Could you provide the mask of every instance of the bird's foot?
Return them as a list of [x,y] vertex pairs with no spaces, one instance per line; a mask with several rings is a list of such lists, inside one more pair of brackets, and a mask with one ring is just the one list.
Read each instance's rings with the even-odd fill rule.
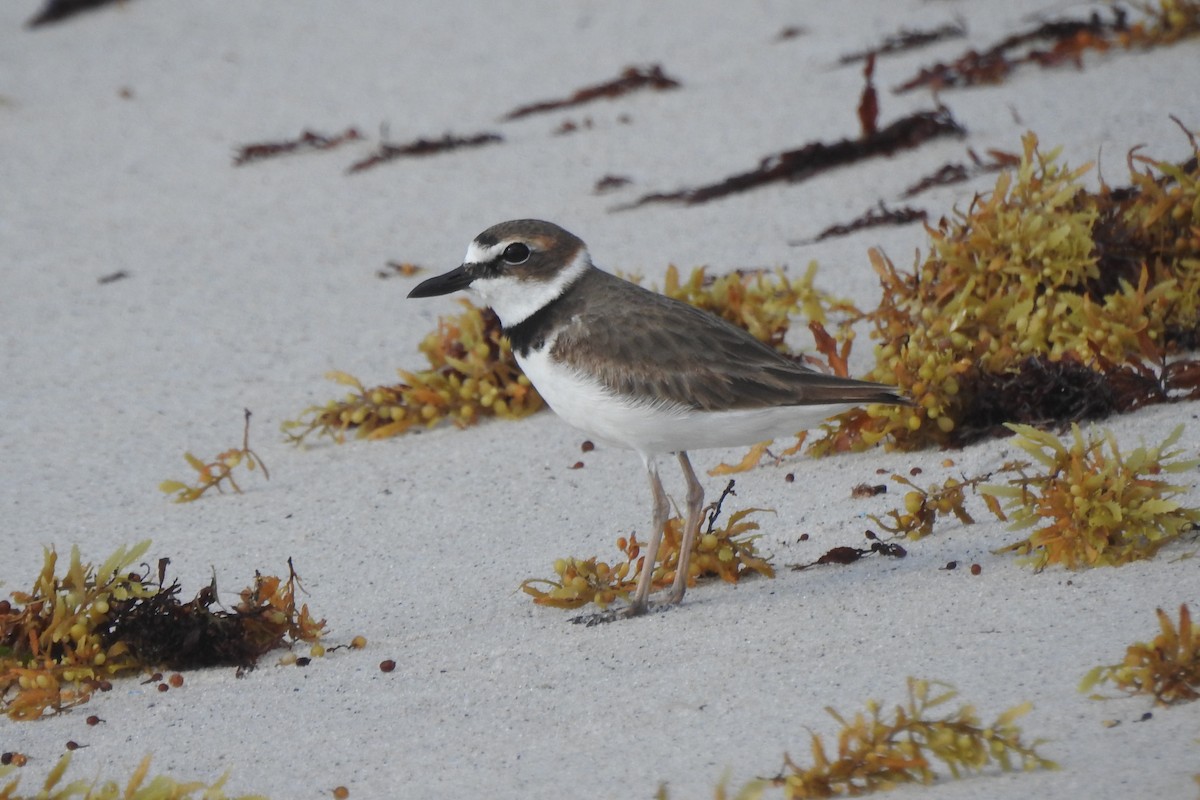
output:
[[660,613],[674,607],[675,602],[641,605],[643,606],[633,605],[620,609],[614,609],[576,616],[569,620],[574,624],[581,624],[587,627],[608,623],[622,619]]

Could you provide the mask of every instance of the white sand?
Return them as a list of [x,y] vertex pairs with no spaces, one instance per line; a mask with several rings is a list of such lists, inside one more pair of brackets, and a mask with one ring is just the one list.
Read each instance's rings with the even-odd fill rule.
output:
[[[279,573],[292,556],[334,645],[364,634],[368,650],[336,653],[304,669],[276,666],[274,656],[240,680],[231,668],[188,673],[185,687],[162,695],[130,678],[78,711],[29,725],[0,720],[0,749],[27,753],[21,788],[32,792],[71,738],[82,743],[71,775],[122,778],[149,752],[156,772],[209,781],[230,768],[232,791],[321,798],[343,783],[354,797],[648,797],[665,781],[673,798],[707,798],[724,773],[733,785],[778,771],[784,751],[807,762],[809,731],[832,732],[825,705],[853,714],[869,698],[900,702],[907,675],[949,681],[987,718],[1028,699],[1037,707],[1021,724],[1062,771],[984,776],[939,785],[936,797],[1194,797],[1200,764],[1200,705],[1162,710],[1139,698],[1096,702],[1075,691],[1081,675],[1155,633],[1154,607],[1199,601],[1197,566],[1176,547],[1150,563],[1075,573],[1035,572],[991,551],[1015,537],[985,516],[971,529],[945,523],[904,558],[696,588],[680,610],[586,630],[515,591],[522,578],[549,575],[556,556],[614,555],[614,538],[646,527],[649,494],[635,456],[601,447],[572,472],[582,438],[550,415],[370,443],[297,449],[280,441],[278,423],[338,392],[321,375],[336,367],[376,385],[423,363],[415,346],[452,300],[405,301],[412,280],[374,277],[389,258],[449,269],[478,230],[508,217],[545,216],[584,236],[600,264],[660,280],[666,267],[822,264],[822,285],[868,305],[878,298],[866,248],[879,243],[902,265],[925,240],[919,226],[877,230],[804,248],[787,246],[899,192],[967,148],[1016,150],[1027,128],[1075,164],[1101,156],[1104,177],[1122,185],[1126,149],[1145,142],[1156,157],[1183,158],[1188,146],[1168,114],[1198,127],[1197,41],[1149,53],[1088,56],[1085,69],[1022,70],[1004,85],[943,95],[971,137],[694,208],[659,206],[610,214],[612,203],[740,172],[769,152],[855,134],[860,72],[835,60],[898,30],[967,18],[977,47],[1026,24],[1037,2],[1002,4],[866,1],[854,4],[637,2],[399,3],[180,2],[137,0],[32,32],[20,28],[39,0],[0,4],[0,537],[3,592],[27,587],[48,544],[100,561],[117,546],[150,537],[190,595],[217,574],[226,602],[259,571]],[[924,467],[923,483],[995,467],[1013,454],[1009,443],[994,440],[952,455],[874,453],[766,467],[738,477],[738,503],[775,508],[761,543],[779,565],[813,559],[832,546],[861,544],[866,513],[884,513],[899,496],[851,501],[850,488],[884,470]],[[161,479],[190,477],[182,452],[209,456],[240,442],[242,407],[254,410],[252,443],[271,468],[271,482],[248,476],[245,494],[174,506],[155,489]],[[500,125],[501,113],[658,61],[686,86]],[[374,147],[382,123],[394,139],[498,129],[504,145],[343,173]],[[372,142],[233,169],[234,146],[357,125]],[[1189,452],[1200,446],[1197,404],[1156,408],[1108,422],[1124,446],[1157,441],[1182,420]],[[961,40],[879,62],[878,83],[885,90],[928,62],[960,53]],[[992,183],[987,176],[913,201],[939,215]],[[882,122],[932,104],[926,93],[882,94]],[[630,175],[637,183],[617,195],[593,196],[592,184],[605,174]],[[550,135],[564,118],[595,125],[571,136]],[[695,454],[700,469],[741,455],[731,451]],[[982,564],[982,575],[938,570],[949,560]],[[798,23],[808,35],[775,44],[778,30]],[[96,279],[120,269],[131,277],[105,286]],[[870,366],[865,335],[854,368]]]

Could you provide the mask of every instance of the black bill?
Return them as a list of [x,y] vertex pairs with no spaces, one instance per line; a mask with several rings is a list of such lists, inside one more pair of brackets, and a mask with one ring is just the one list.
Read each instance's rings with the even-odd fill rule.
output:
[[468,287],[475,278],[467,269],[467,265],[464,264],[444,274],[427,279],[412,289],[406,297],[411,298],[419,298],[445,295]]

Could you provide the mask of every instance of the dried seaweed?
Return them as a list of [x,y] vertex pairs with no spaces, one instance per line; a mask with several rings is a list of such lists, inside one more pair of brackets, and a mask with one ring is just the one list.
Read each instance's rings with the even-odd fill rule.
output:
[[966,25],[961,20],[928,29],[901,29],[898,33],[887,36],[881,43],[867,49],[842,55],[838,63],[845,65],[867,60],[871,56],[890,55],[913,50],[946,40],[965,37],[967,32]]
[[377,278],[384,279],[389,279],[395,277],[413,277],[421,274],[425,272],[427,268],[418,265],[410,262],[405,262],[390,260],[385,263],[386,269],[377,270],[375,274]]
[[564,119],[552,133],[552,135],[561,136],[577,132],[581,130],[590,130],[595,126],[591,117],[584,117],[579,122],[569,119]]
[[774,42],[782,42],[797,38],[808,34],[809,30],[806,27],[797,25],[789,25],[782,28],[776,35]]
[[[869,446],[885,439],[902,448],[962,443],[987,431],[999,417],[1015,414],[1047,422],[1054,414],[1100,415],[1108,404],[1097,371],[1112,392],[1112,409],[1126,410],[1150,403],[1200,396],[1200,363],[1176,357],[1182,343],[1195,341],[1200,322],[1200,178],[1193,158],[1181,164],[1153,160],[1133,152],[1129,157],[1131,187],[1085,191],[1080,178],[1091,166],[1073,169],[1057,164],[1056,153],[1041,153],[1032,133],[1025,135],[1020,165],[997,176],[994,191],[974,198],[969,208],[928,227],[931,250],[910,273],[902,272],[877,249],[869,253],[884,292],[879,307],[865,315],[876,341],[876,366],[865,377],[896,384],[917,406],[856,409],[839,415],[813,447],[816,453]],[[1056,381],[1034,388],[1039,375]]]
[[991,161],[984,161],[971,149],[967,149],[971,164],[953,163],[944,165],[934,172],[908,187],[901,196],[906,200],[931,188],[964,182],[978,175],[1020,166],[1020,156],[1002,151],[993,149],[987,151]]
[[632,179],[626,176],[613,175],[609,174],[602,177],[595,182],[593,189],[593,194],[601,194],[617,190],[626,186],[632,183]]
[[[163,774],[149,777],[151,755],[144,757],[123,787],[114,781],[101,782],[100,778],[79,779],[60,786],[70,766],[71,753],[62,756],[51,769],[35,796],[18,794],[20,776],[0,787],[0,800],[224,800],[228,800],[224,787],[230,775],[228,771],[212,784],[199,781],[182,782]],[[16,767],[5,765],[0,767],[0,779],[6,778]],[[266,800],[264,795],[240,795],[236,800]]]
[[613,210],[626,210],[652,203],[668,202],[695,205],[781,181],[800,182],[826,171],[871,158],[893,155],[897,152],[914,148],[928,141],[945,136],[963,137],[966,132],[945,107],[932,111],[917,112],[895,121],[872,135],[830,143],[814,142],[800,148],[764,157],[755,169],[730,176],[718,182],[670,192],[659,192],[647,194],[626,205],[618,206]]
[[875,208],[869,209],[863,214],[848,223],[836,224],[826,228],[813,238],[789,241],[790,245],[804,245],[850,234],[875,227],[907,225],[916,222],[924,222],[929,216],[925,210],[906,206],[896,209],[888,208],[882,199]]
[[419,157],[433,155],[460,149],[479,147],[502,142],[504,137],[494,132],[483,132],[472,135],[460,136],[448,133],[437,139],[419,138],[410,142],[399,144],[382,142],[373,154],[352,164],[347,170],[348,174],[360,172],[390,161],[407,157]]
[[1144,353],[1120,364],[1102,356],[1097,358],[1093,367],[1085,366],[1070,354],[1056,361],[1043,356],[1030,356],[1002,374],[973,370],[960,376],[960,393],[968,399],[961,408],[957,424],[947,441],[952,446],[963,446],[985,437],[1007,435],[1005,423],[1011,422],[1043,427],[1065,428],[1071,422],[1102,419],[1114,413],[1127,413],[1151,404],[1200,399],[1200,360],[1185,358],[1168,359],[1150,339],[1143,338]]
[[47,0],[40,11],[26,23],[26,27],[31,28],[57,22],[81,12],[97,8],[111,3],[116,0]]
[[622,70],[621,75],[613,80],[581,88],[568,97],[520,106],[501,117],[501,121],[509,121],[531,115],[579,106],[600,99],[613,99],[637,90],[648,89],[659,91],[671,90],[681,86],[679,81],[666,75],[660,63],[646,67],[629,66]]
[[[519,587],[539,605],[565,609],[577,609],[592,602],[602,609],[618,600],[628,600],[634,591],[644,562],[636,535],[616,540],[624,561],[611,565],[594,557],[581,559],[571,557],[558,559],[553,566],[557,579],[530,578]],[[688,585],[692,587],[698,579],[713,576],[734,584],[750,572],[774,578],[774,571],[768,560],[758,554],[755,544],[759,525],[747,518],[768,509],[750,508],[733,512],[723,527],[715,527],[725,500],[734,493],[732,479],[718,499],[706,507],[707,527],[696,539],[689,563]],[[673,515],[666,524],[652,575],[652,588],[661,589],[672,585],[679,559],[684,523],[682,518]],[[597,620],[586,618],[589,625]]]
[[351,127],[338,134],[329,136],[306,129],[295,139],[279,141],[255,143],[238,147],[233,162],[234,166],[240,166],[252,162],[298,152],[328,150],[350,141],[358,141],[364,138],[355,127]]
[[133,658],[144,664],[182,670],[219,666],[233,666],[242,669],[252,668],[261,656],[292,641],[317,641],[325,622],[313,619],[305,606],[297,607],[295,594],[301,585],[289,558],[289,576],[286,582],[256,573],[254,586],[240,592],[241,601],[230,611],[213,607],[218,603],[215,579],[189,602],[181,602],[178,598],[180,587],[177,582],[165,586],[161,573],[156,591],[143,596],[110,601],[110,620],[101,631],[102,647],[107,649],[123,642]]
[[[1085,48],[1100,48],[1102,42],[1111,41],[1115,33],[1128,31],[1125,9],[1115,7],[1110,10],[1111,18],[1107,19],[1095,10],[1086,20],[1064,19],[1044,22],[1031,29],[1010,35],[981,51],[970,49],[950,63],[939,62],[920,69],[917,75],[903,82],[896,90],[900,93],[926,86],[938,89],[1001,82],[1021,64],[1036,63],[1044,67],[1067,62],[1077,64]],[[1048,44],[1050,50],[1038,49]]]
[[[965,526],[976,522],[966,507],[967,489],[977,494],[993,517],[1012,524],[1012,529],[1038,527],[1031,535],[997,552],[1017,552],[1038,569],[1054,564],[1073,568],[1118,565],[1152,557],[1162,548],[1200,525],[1200,508],[1185,508],[1176,498],[1185,490],[1160,478],[1165,473],[1182,473],[1200,465],[1200,460],[1179,460],[1181,450],[1171,449],[1183,429],[1179,428],[1158,445],[1121,453],[1110,430],[1084,437],[1076,424],[1068,441],[1024,425],[1009,424],[1005,427],[1018,434],[1012,444],[1032,455],[1037,463],[1013,460],[984,475],[952,477],[923,489],[907,477],[895,473],[891,480],[909,488],[900,507],[870,518],[887,533],[915,540],[931,534],[937,521],[952,516]],[[834,553],[830,558],[836,563],[857,557],[852,548],[839,548],[849,553]]]
[[875,56],[871,55],[866,59],[863,70],[864,80],[864,87],[861,93],[857,113],[860,124],[860,137],[865,139],[878,133],[878,117],[879,109],[878,96],[873,81],[875,66]]
[[1157,350],[1151,360],[1130,362],[1119,366],[1105,359],[1100,360],[1105,377],[1114,394],[1118,411],[1124,413],[1152,404],[1185,400],[1200,400],[1200,360],[1187,358],[1168,360]]
[[1062,425],[1077,421],[1103,418],[1118,410],[1117,394],[1108,375],[1068,357],[1055,361],[1043,356],[1030,356],[1019,363],[1015,370],[998,373],[971,371],[960,380],[967,388],[966,394],[969,398],[959,413],[958,422],[948,442],[955,446],[962,446],[985,437],[1009,434],[1004,423],[1013,422],[1037,426]]
[[114,272],[103,275],[97,278],[97,283],[101,285],[106,285],[130,278],[130,273],[125,270],[119,270]]
[[1065,444],[1055,436],[1024,425],[1008,425],[1017,434],[1012,443],[1034,458],[1041,470],[1026,462],[1006,465],[1003,472],[1014,476],[1004,484],[981,487],[980,492],[1000,498],[1013,522],[1012,529],[1036,528],[1029,536],[1002,549],[1024,555],[1037,568],[1056,563],[1072,569],[1085,566],[1115,566],[1150,557],[1200,524],[1200,508],[1185,508],[1176,498],[1187,490],[1163,479],[1163,474],[1188,472],[1200,464],[1200,459],[1181,461],[1182,450],[1172,448],[1184,431],[1181,424],[1161,443],[1122,454],[1112,433],[1083,435],[1078,425],[1073,425],[1070,439]]
[[[1000,714],[990,725],[983,725],[972,705],[963,705],[953,713],[935,717],[934,709],[956,698],[958,693],[949,685],[909,677],[907,681],[907,701],[887,715],[879,701],[869,700],[862,711],[849,718],[827,706],[825,710],[839,725],[835,752],[829,753],[825,740],[818,733],[810,733],[811,766],[803,766],[785,755],[784,767],[776,778],[752,781],[737,792],[736,797],[745,800],[758,800],[769,786],[782,787],[787,800],[857,796],[893,788],[902,784],[931,784],[940,778],[934,767],[939,761],[954,779],[982,772],[985,768],[996,767],[1005,772],[1057,769],[1057,764],[1038,753],[1042,739],[1028,743],[1015,721],[1033,708],[1027,701]],[[718,787],[718,797],[723,797],[724,787]]]
[[826,323],[830,313],[852,313],[853,307],[849,302],[817,288],[815,284],[817,265],[812,261],[800,278],[790,277],[784,269],[745,269],[714,276],[704,267],[694,268],[686,280],[682,280],[676,267],[671,265],[667,268],[662,293],[719,316],[746,330],[756,338],[787,354],[789,349],[785,342],[793,316],[798,314],[812,323]]
[[237,493],[241,494],[241,489],[233,475],[233,471],[244,464],[249,472],[261,468],[264,478],[269,479],[269,472],[264,462],[250,447],[248,442],[251,411],[244,409],[244,426],[242,447],[228,450],[220,454],[211,462],[205,462],[188,452],[184,454],[185,459],[196,472],[198,476],[196,485],[192,486],[178,480],[167,480],[160,483],[159,488],[162,492],[174,495],[173,501],[179,503],[196,501],[213,487],[223,493],[222,485],[227,484]]
[[167,559],[159,559],[156,575],[144,562],[139,570],[133,569],[151,545],[147,540],[131,548],[121,547],[99,567],[83,563],[76,547],[62,576],[57,575],[58,554],[47,547],[43,567],[30,592],[12,592],[13,601],[0,600],[0,710],[15,720],[37,719],[50,710],[59,711],[86,702],[96,689],[112,688],[107,679],[158,665],[178,669],[219,664],[249,668],[262,653],[291,641],[317,642],[325,625],[295,600],[300,583],[290,561],[288,580],[256,574],[253,586],[241,591],[241,600],[233,610],[211,609],[216,600],[215,585],[204,588],[192,602],[180,603],[177,583],[166,584]]
[[1124,692],[1134,695],[1152,695],[1157,703],[1163,705],[1179,704],[1200,699],[1200,633],[1192,625],[1190,608],[1184,603],[1180,606],[1178,627],[1161,608],[1156,609],[1160,632],[1151,643],[1138,642],[1128,647],[1123,663],[1095,667],[1087,673],[1081,683],[1080,690],[1086,692],[1098,684],[1111,682]]
[[[902,509],[888,510],[884,518],[869,514],[870,519],[890,534],[916,540],[932,534],[935,520],[952,516],[965,525],[974,524],[975,520],[965,508],[967,489],[974,491],[992,477],[992,473],[973,477],[949,478],[941,484],[923,489],[907,477],[897,474],[891,476],[893,481],[909,488],[904,496]],[[986,505],[1001,519],[1005,518],[995,498],[985,495]]]
[[424,339],[419,347],[430,365],[426,370],[400,372],[403,383],[367,388],[356,378],[343,372],[329,372],[327,377],[354,390],[348,397],[305,409],[297,420],[285,421],[281,427],[290,440],[298,445],[313,433],[342,442],[347,431],[354,430],[359,437],[378,439],[399,435],[418,425],[431,427],[447,420],[463,428],[485,416],[519,419],[541,409],[544,403],[526,376],[521,373],[496,314],[461,299],[464,314],[439,319],[438,328]]
[[903,558],[907,556],[907,550],[902,546],[894,542],[885,542],[877,538],[872,532],[868,531],[866,535],[872,542],[869,548],[862,548],[847,546],[837,546],[827,551],[814,561],[787,565],[793,571],[803,571],[816,566],[831,565],[848,565],[871,555],[878,555],[895,558]]
[[940,62],[921,68],[916,75],[902,83],[895,91],[902,93],[918,87],[945,88],[1001,83],[1021,65],[1034,64],[1044,68],[1066,65],[1081,66],[1083,55],[1088,51],[1104,52],[1115,48],[1142,49],[1170,44],[1200,33],[1200,3],[1195,0],[1162,0],[1156,3],[1142,3],[1134,5],[1145,17],[1131,24],[1126,10],[1118,6],[1110,8],[1107,17],[1096,10],[1085,19],[1061,19],[1044,22],[1033,28],[1010,35],[981,51],[970,49],[949,63]]

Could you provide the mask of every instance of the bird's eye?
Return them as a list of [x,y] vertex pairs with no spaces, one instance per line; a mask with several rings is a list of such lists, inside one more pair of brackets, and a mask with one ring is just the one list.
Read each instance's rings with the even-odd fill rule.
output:
[[530,255],[530,250],[528,246],[522,243],[512,243],[506,247],[502,254],[504,261],[509,264],[518,264],[522,263],[528,259]]

